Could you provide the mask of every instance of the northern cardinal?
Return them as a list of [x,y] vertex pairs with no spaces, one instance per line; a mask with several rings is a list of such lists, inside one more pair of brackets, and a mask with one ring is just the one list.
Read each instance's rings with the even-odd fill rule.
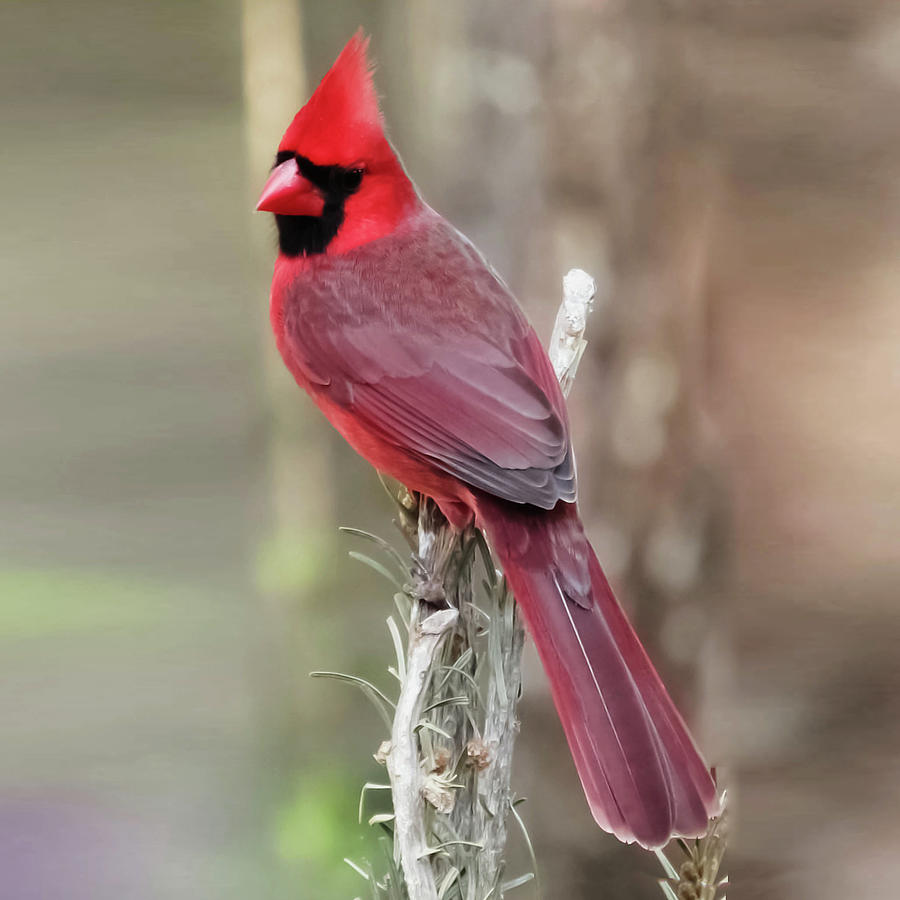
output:
[[718,808],[714,783],[681,718],[613,594],[587,538],[576,508],[575,466],[565,402],[545,350],[508,288],[463,235],[424,203],[386,136],[367,57],[367,39],[358,31],[285,132],[257,207],[275,214],[279,243],[271,294],[271,322],[279,350],[291,374],[353,448],[379,470],[436,501],[454,527],[475,523],[488,534],[540,655],[590,808],[598,824],[624,841],[655,849],[674,836],[701,836]]

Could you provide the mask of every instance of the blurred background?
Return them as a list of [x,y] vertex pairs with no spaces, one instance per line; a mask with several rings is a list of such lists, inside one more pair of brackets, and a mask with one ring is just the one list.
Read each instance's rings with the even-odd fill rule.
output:
[[[384,735],[376,715],[349,687],[307,679],[310,669],[341,669],[387,682],[389,590],[374,573],[347,560],[339,523],[391,536],[391,508],[372,471],[343,446],[272,358],[266,298],[275,242],[271,221],[251,211],[283,129],[358,24],[369,30],[390,133],[425,197],[476,241],[514,288],[544,338],[549,336],[564,271],[577,264],[599,279],[603,301],[589,328],[590,346],[571,400],[585,521],[610,574],[732,797],[730,875],[746,898],[895,898],[900,877],[900,554],[900,9],[888,0],[792,0],[784,5],[718,0],[471,0],[64,2],[6,0],[0,8],[1,190],[0,291],[0,896],[14,900],[249,898],[349,900],[364,888],[342,859],[373,854],[370,830],[355,824],[359,786],[380,776],[371,755]],[[515,780],[550,898],[654,898],[660,873],[653,856],[618,844],[592,825],[534,656],[529,657]],[[514,838],[513,867],[526,864]]]

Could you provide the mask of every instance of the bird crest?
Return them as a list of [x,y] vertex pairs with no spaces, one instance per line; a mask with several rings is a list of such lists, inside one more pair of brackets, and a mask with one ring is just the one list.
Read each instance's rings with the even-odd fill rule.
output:
[[373,81],[373,67],[368,58],[369,39],[360,28],[349,40],[308,101],[297,114],[283,136],[278,150],[297,152],[317,163],[352,164],[357,157],[365,156],[384,135],[383,122]]

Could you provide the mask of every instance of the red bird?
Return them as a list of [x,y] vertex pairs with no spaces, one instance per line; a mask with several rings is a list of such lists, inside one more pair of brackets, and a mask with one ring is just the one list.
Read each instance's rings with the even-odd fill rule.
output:
[[376,468],[435,500],[455,527],[474,522],[488,534],[537,646],[589,805],[598,824],[624,841],[658,848],[674,836],[699,836],[718,809],[714,783],[684,724],[612,592],[587,539],[576,508],[575,466],[565,403],[546,352],[512,294],[472,244],[424,202],[385,135],[362,33],[353,37],[285,133],[257,208],[275,213],[280,246],[271,291],[271,321],[279,351],[291,373],[347,441]]

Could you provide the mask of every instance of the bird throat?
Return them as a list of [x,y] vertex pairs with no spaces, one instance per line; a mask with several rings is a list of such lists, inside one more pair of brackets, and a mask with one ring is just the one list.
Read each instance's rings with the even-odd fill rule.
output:
[[338,165],[319,166],[306,158],[290,151],[280,151],[277,155],[275,165],[280,164],[291,158],[296,158],[300,173],[320,190],[324,198],[322,213],[318,216],[298,216],[275,214],[280,249],[283,255],[292,257],[322,254],[337,234],[345,218],[345,200],[359,187],[348,187],[348,170]]

